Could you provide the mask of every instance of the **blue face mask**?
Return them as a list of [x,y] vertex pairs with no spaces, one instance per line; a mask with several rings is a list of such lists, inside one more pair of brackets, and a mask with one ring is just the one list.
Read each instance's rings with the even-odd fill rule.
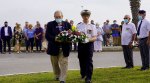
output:
[[113,22],[115,24],[118,22]]
[[56,19],[54,20],[58,23],[60,23],[64,20],[60,19]]
[[138,20],[142,20],[144,18],[142,16],[138,16]]
[[130,21],[128,19],[124,19],[124,23],[128,23]]

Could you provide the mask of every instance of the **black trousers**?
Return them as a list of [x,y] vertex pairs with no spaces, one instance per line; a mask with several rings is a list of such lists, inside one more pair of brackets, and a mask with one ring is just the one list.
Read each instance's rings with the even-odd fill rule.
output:
[[2,54],[2,40],[0,38],[0,51]]
[[36,44],[36,48],[37,52],[39,49],[38,49],[39,47],[41,52],[42,47],[42,40],[41,39],[37,39],[35,40]]
[[28,41],[25,37],[25,41],[26,51],[28,51]]
[[149,47],[146,43],[148,39],[149,38],[142,38],[144,39],[140,39],[139,42],[139,47],[142,61],[142,67],[145,68],[149,68]]
[[123,52],[125,61],[127,67],[133,67],[134,66],[133,63],[133,49],[131,48],[127,45],[123,45],[122,48],[123,48]]
[[9,36],[5,36],[3,39],[3,43],[4,47],[3,45],[3,51],[6,52],[6,43],[8,46],[8,51],[11,52],[11,41],[10,43],[11,38]]
[[34,42],[34,38],[29,38],[27,46],[27,52],[30,45],[31,48],[31,51],[33,51]]
[[91,80],[93,72],[93,62],[92,57],[93,59],[93,53],[94,47],[93,43],[89,43],[85,44],[79,43],[78,48],[78,55],[80,67],[80,73],[82,77],[86,77],[87,80]]
[[109,33],[105,33],[103,36],[104,42],[103,40],[104,46],[108,46],[108,44],[107,44],[109,37],[110,39],[110,34]]

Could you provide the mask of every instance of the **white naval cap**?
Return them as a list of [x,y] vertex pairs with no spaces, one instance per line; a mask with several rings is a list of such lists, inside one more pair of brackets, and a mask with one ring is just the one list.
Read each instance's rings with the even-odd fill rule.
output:
[[81,16],[85,15],[89,15],[90,16],[91,15],[91,11],[89,10],[82,10],[81,12]]

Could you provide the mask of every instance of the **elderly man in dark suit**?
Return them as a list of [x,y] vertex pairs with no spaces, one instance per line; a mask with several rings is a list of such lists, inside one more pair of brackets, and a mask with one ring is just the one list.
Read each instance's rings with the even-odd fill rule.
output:
[[6,22],[8,21],[4,22],[4,25],[1,29],[1,37],[3,41],[3,46],[4,44],[3,49],[5,54],[6,52],[6,44],[7,42],[9,54],[11,54],[11,42],[10,42],[12,38],[12,30],[10,26],[8,26],[8,22]]
[[56,77],[56,80],[60,80],[60,83],[65,83],[65,80],[68,67],[68,58],[70,51],[70,47],[71,43],[67,43],[61,42],[57,40],[56,41],[56,37],[61,31],[66,30],[67,30],[71,29],[71,25],[67,22],[63,21],[63,15],[61,11],[56,11],[54,14],[55,20],[50,22],[47,24],[47,28],[45,36],[48,42],[48,45],[47,54],[51,55],[51,61],[54,73]]

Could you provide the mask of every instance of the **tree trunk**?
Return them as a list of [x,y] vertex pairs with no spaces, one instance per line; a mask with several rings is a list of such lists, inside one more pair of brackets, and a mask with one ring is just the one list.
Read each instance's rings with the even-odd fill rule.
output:
[[137,27],[138,19],[138,12],[140,8],[140,4],[141,0],[129,0],[130,2],[131,10],[133,19],[132,20],[132,21]]

